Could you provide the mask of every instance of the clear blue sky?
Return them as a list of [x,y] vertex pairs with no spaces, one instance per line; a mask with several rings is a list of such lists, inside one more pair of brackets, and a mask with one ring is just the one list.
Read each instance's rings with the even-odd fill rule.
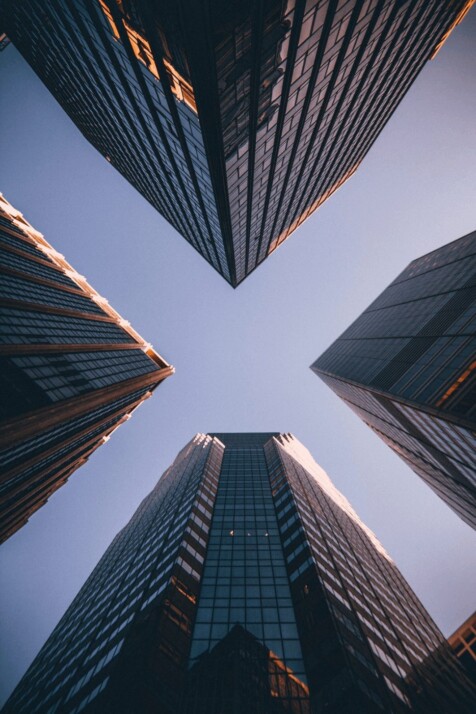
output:
[[473,611],[476,588],[476,539],[474,533],[309,370],[310,365],[412,259],[475,229],[476,103],[475,8],[431,63],[426,66],[352,179],[236,290],[232,289],[85,140],[11,45],[1,56],[1,191],[67,260],[178,370],[156,392],[29,522],[1,548],[2,677],[1,698],[7,697],[114,536],[186,442],[198,431],[292,431],[310,451],[377,535],[445,634],[449,634]]

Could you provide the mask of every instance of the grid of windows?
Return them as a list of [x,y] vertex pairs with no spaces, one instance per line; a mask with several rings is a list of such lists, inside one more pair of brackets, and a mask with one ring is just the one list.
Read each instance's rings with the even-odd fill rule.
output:
[[[144,500],[129,523],[117,536],[39,654],[7,708],[17,712],[46,711],[76,714],[108,687],[118,687],[122,678],[121,657],[127,662],[131,655],[127,635],[144,621],[151,622],[159,611],[165,624],[160,642],[159,654],[154,654],[156,664],[161,651],[174,656],[187,657],[191,631],[187,624],[188,618],[193,616],[205,549],[223,449],[208,436],[198,434],[180,453],[153,490]],[[185,631],[184,653],[180,652],[181,638]],[[104,680],[106,674],[108,679],[100,691],[93,695]],[[129,711],[140,710],[136,699],[136,708],[132,705]],[[192,606],[188,613],[184,602]]]
[[[457,696],[459,686],[463,689],[460,706],[464,712],[471,706],[472,686],[463,678],[461,685],[454,685],[460,674],[448,652],[442,636],[372,532],[365,527],[344,497],[340,494],[303,446],[292,435],[280,435],[273,446],[268,444],[266,448],[274,499],[296,611],[301,613],[298,623],[306,631],[300,631],[305,655],[320,630],[327,631],[322,620],[306,610],[305,600],[312,597],[318,589],[335,624],[329,631],[328,657],[334,631],[347,652],[351,654],[341,666],[350,667],[362,693],[373,693],[364,711],[372,711],[373,704],[383,711],[398,710],[392,695],[396,696],[400,702],[418,709],[421,704],[414,692],[415,686],[431,712],[445,709],[447,696]],[[334,693],[336,711],[341,711],[347,696],[353,696],[350,679],[347,687],[342,685],[340,694]],[[322,690],[321,662],[314,660],[315,671],[309,670],[309,679],[328,697],[330,692]]]
[[[25,257],[5,250],[3,250],[3,245],[0,251],[0,265],[10,269],[19,270],[26,275],[30,275],[34,277],[41,278],[75,289],[77,289],[76,283],[59,270],[36,261],[30,260],[25,260]],[[0,242],[3,242],[3,237],[0,235]]]
[[476,528],[476,471],[474,465],[474,433],[476,429],[476,231],[411,263],[369,307],[311,367],[380,436],[469,524]]
[[470,617],[448,639],[450,645],[454,653],[457,657],[459,661],[464,667],[467,673],[476,685],[476,612]]
[[65,420],[59,425],[51,429],[46,429],[32,437],[14,445],[8,445],[0,449],[0,464],[5,468],[19,467],[22,462],[37,456],[47,449],[58,444],[82,430],[94,425],[95,421],[101,422],[102,419],[109,416],[117,410],[123,409],[127,414],[133,404],[147,393],[147,387],[133,392],[121,398],[105,404],[98,408],[90,410],[86,415],[70,420]]
[[424,714],[440,711],[470,712],[474,691],[441,635],[384,550],[305,449],[291,434],[198,434],[184,448],[115,539],[40,652],[6,706],[5,713],[111,711],[120,714],[150,710],[168,714],[215,714],[234,711],[250,714],[342,714],[343,710],[363,714],[415,711]]
[[97,344],[120,343],[133,343],[134,339],[115,323],[94,320],[93,316],[89,319],[20,309],[0,306],[0,340],[2,344],[77,344],[84,343]]
[[[44,260],[48,260],[45,254],[26,239],[26,234],[18,229],[18,227],[13,227],[11,221],[0,215],[0,239],[1,243],[6,244],[23,252]],[[8,233],[2,230],[2,226],[6,227],[10,230]],[[10,232],[13,230],[18,236],[18,237]]]
[[4,298],[21,302],[23,301],[68,309],[72,309],[81,312],[100,314],[104,311],[88,296],[78,295],[56,289],[48,286],[44,284],[34,283],[27,279],[9,275],[3,275],[0,287],[0,298]]
[[315,0],[284,3],[279,0],[264,0],[260,5],[236,3],[231,8],[215,1],[210,12],[183,0],[147,8],[139,2],[116,3],[112,0],[42,3],[32,0],[20,4],[10,0],[5,2],[5,25],[9,36],[87,138],[231,284],[237,285],[303,222],[318,206],[351,176],[436,46],[461,12],[466,2],[384,0],[379,2]]
[[34,382],[48,397],[52,402],[69,398],[153,371],[154,366],[150,359],[141,349],[116,351],[110,350],[105,351],[51,354],[5,358],[0,358],[0,367],[5,362],[9,361],[17,367]]
[[7,538],[26,522],[29,517],[109,435],[160,382],[173,371],[86,282],[0,194],[0,304],[0,461],[6,472],[0,491],[0,511],[2,515],[1,539]]
[[226,447],[214,509],[196,623],[194,630],[190,665],[204,652],[213,649],[236,625],[240,625],[271,650],[298,679],[305,682],[304,668],[274,508],[272,500],[266,463],[262,447],[250,448],[245,439],[242,448],[229,447],[225,439]]
[[[34,483],[35,488],[38,483],[37,479],[32,478],[39,474],[44,474],[46,469],[46,475],[43,476],[44,480],[49,482],[54,476],[54,472],[57,468],[62,471],[65,467],[65,463],[64,458],[73,452],[72,460],[77,459],[77,451],[80,447],[93,441],[97,438],[102,438],[102,436],[119,423],[122,417],[118,416],[113,419],[106,422],[96,429],[92,429],[81,437],[76,439],[71,443],[63,447],[56,450],[50,455],[35,462],[32,466],[24,468],[18,475],[14,476],[6,482],[0,485],[0,494],[7,494],[11,491],[16,493],[23,485],[25,496]],[[81,454],[86,453],[86,448]]]

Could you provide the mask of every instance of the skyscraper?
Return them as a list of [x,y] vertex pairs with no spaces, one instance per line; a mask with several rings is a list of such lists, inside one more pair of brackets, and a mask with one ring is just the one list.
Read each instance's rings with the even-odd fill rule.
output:
[[0,521],[0,540],[4,540],[15,532],[88,458],[131,413],[173,370],[87,282],[0,194]]
[[450,651],[449,646],[388,555],[302,445],[290,434],[197,434],[181,452],[112,543],[5,706],[5,713],[153,712],[157,714],[280,714],[407,712],[470,712],[474,690]]
[[136,187],[227,281],[236,286],[275,249],[354,172],[420,70],[472,4],[472,0],[388,0],[335,2],[331,0],[236,0],[207,2],[126,0],[23,0],[1,0],[5,28],[10,38],[89,141]]
[[476,231],[412,262],[364,312],[310,367],[334,391],[468,524],[476,529],[476,471],[475,464],[476,442],[476,335],[475,324],[476,302]]

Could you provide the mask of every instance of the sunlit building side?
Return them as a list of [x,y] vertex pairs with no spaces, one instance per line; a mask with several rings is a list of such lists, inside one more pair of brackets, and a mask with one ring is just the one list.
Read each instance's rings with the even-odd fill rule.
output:
[[452,650],[466,670],[467,674],[471,677],[472,681],[476,684],[476,611],[447,639]]
[[173,370],[147,342],[89,285],[21,214],[0,193],[0,540],[4,540],[20,528],[97,448],[108,440],[110,436]]

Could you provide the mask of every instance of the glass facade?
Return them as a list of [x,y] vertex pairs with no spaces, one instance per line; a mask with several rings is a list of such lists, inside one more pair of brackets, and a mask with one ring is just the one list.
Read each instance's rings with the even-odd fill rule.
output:
[[318,714],[364,714],[413,711],[428,714],[438,711],[470,712],[475,690],[452,654],[448,645],[385,551],[299,441],[289,434],[220,434],[197,434],[179,455],[110,546],[5,706],[5,712],[51,714],[155,712],[159,714]]
[[474,457],[476,446],[476,231],[412,262],[312,366],[313,370],[466,522],[476,529],[476,473]]
[[173,370],[87,283],[0,194],[0,390],[2,394],[0,409],[0,463],[2,474],[0,486],[1,541],[8,537],[26,522],[30,516],[108,436],[130,413]]
[[451,649],[465,669],[467,673],[471,678],[476,686],[476,611],[472,616],[467,619],[448,639]]
[[[265,662],[269,659],[280,663],[268,680],[283,700],[283,709],[295,712],[308,711],[308,699],[304,666],[274,506],[263,444],[272,435],[230,435],[216,434],[226,447],[223,459],[213,513],[190,656],[190,666],[202,671],[204,654],[210,652],[209,657],[212,661],[225,646],[218,647],[235,625],[244,628],[244,637],[238,638],[248,644],[252,652],[254,643],[260,657],[260,642],[266,653]],[[219,697],[212,696],[208,704],[210,711],[218,710]],[[189,702],[190,711],[200,711],[197,701]],[[288,683],[299,680],[300,687],[288,689]],[[270,696],[268,687],[264,694]]]
[[3,0],[4,22],[9,36],[88,140],[133,184],[227,281],[236,286],[274,250],[353,173],[420,70],[471,5],[471,0],[416,0],[410,3],[399,0],[277,0],[192,3],[182,0],[147,3],[142,0],[54,0],[50,2]]

